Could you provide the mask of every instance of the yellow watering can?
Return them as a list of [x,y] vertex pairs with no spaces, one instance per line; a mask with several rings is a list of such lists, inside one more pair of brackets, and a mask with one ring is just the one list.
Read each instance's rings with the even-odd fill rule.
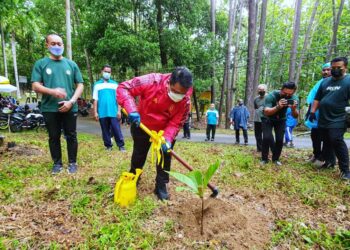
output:
[[137,181],[142,172],[142,169],[137,168],[136,170],[136,174],[131,173],[127,172],[123,172],[120,178],[116,184],[114,192],[114,202],[119,204],[122,207],[126,207],[133,203],[136,199],[137,193],[137,186],[136,188]]

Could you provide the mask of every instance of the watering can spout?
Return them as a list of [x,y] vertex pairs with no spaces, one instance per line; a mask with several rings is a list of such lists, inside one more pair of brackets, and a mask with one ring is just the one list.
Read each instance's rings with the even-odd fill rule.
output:
[[133,203],[136,199],[137,193],[137,186],[136,188],[137,181],[142,172],[142,169],[136,169],[136,174],[131,173],[127,172],[123,172],[120,178],[116,184],[114,192],[114,202],[117,203],[122,207],[126,207]]

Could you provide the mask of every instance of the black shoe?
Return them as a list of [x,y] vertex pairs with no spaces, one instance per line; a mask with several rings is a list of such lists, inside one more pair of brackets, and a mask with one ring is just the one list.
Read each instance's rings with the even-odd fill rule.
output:
[[235,144],[239,144],[241,142],[237,142],[236,140]]
[[54,175],[60,173],[63,169],[62,164],[54,164],[52,170],[52,174]]
[[317,169],[321,169],[319,170],[323,169],[334,169],[335,168],[335,164],[334,163],[326,162]]
[[154,192],[157,195],[158,199],[163,200],[161,201],[165,200],[169,200],[169,196],[167,191],[166,184],[164,183],[160,184],[156,184],[156,186]]
[[205,141],[209,141],[209,138],[206,138]]
[[349,181],[350,179],[350,174],[349,170],[347,171],[341,171],[341,179],[344,180]]
[[211,141],[214,141],[214,138],[211,138]]

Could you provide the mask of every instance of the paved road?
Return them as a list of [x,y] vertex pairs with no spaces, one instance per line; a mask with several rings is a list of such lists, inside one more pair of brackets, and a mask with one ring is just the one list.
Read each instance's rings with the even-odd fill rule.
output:
[[[86,118],[78,117],[77,131],[82,132],[93,134],[101,135],[101,131],[100,127],[99,122],[95,122],[92,118]],[[182,139],[182,130],[178,136],[178,140],[180,141],[184,140],[196,142],[204,142],[205,136],[205,130],[195,130],[191,129],[191,140]],[[312,148],[310,136],[306,135],[307,136],[300,136],[294,137],[294,143],[296,148]],[[232,135],[224,134],[216,134],[214,142],[207,142],[210,143],[233,144],[235,141],[234,137],[234,133],[232,130]],[[129,127],[122,126],[122,132],[125,137],[130,137],[130,132]],[[248,139],[249,145],[256,145],[255,139],[253,135],[248,135]],[[346,141],[348,148],[350,145],[350,139],[347,139]],[[242,134],[241,139],[243,142]]]

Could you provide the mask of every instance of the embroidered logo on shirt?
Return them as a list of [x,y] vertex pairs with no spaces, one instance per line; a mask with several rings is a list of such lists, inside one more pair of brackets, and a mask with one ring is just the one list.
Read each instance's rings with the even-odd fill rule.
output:
[[328,91],[335,91],[340,89],[342,87],[338,86],[329,86],[325,89]]
[[66,74],[69,75],[71,75],[71,71],[70,70],[66,70]]
[[47,68],[46,71],[47,74],[50,75],[52,74],[52,72],[51,68]]

